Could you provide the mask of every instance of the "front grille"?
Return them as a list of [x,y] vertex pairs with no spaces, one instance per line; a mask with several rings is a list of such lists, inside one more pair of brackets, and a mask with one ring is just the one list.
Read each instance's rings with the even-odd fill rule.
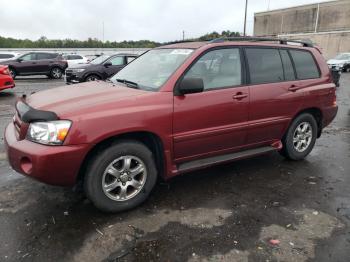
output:
[[73,70],[71,70],[67,69],[65,72],[66,76],[71,76],[73,74]]

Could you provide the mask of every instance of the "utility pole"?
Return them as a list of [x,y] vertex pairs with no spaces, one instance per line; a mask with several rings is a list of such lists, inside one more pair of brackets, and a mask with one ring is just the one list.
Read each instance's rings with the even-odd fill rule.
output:
[[185,39],[185,31],[183,29],[182,34],[183,42]]
[[243,35],[246,36],[246,25],[247,11],[248,0],[246,0],[245,8],[245,12],[244,25],[244,30]]
[[104,20],[102,23],[102,41],[104,44]]

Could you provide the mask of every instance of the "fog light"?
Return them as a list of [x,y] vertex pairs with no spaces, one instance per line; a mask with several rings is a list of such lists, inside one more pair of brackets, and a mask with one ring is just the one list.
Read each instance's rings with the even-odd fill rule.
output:
[[22,157],[20,161],[20,165],[22,170],[23,170],[23,172],[29,175],[30,173],[31,175],[32,169],[32,164],[31,160],[27,157]]

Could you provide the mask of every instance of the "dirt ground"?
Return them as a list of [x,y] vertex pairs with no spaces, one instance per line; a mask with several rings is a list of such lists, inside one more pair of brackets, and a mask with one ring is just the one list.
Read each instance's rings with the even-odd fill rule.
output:
[[339,111],[336,119],[324,132],[310,155],[304,161],[296,162],[287,161],[276,153],[236,162],[199,171],[164,182],[159,182],[148,201],[134,210],[114,215],[107,215],[96,210],[83,194],[66,188],[47,186],[16,173],[10,169],[5,158],[3,143],[3,134],[6,124],[12,119],[15,96],[63,85],[63,81],[43,78],[24,78],[16,80],[16,89],[0,92],[0,261],[299,261],[350,261],[350,73],[342,75],[338,96]]

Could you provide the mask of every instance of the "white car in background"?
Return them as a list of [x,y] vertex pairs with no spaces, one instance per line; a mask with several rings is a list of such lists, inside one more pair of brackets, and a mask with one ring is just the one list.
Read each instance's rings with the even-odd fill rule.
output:
[[350,53],[340,53],[332,59],[328,60],[327,63],[329,67],[329,68],[334,69],[345,72],[350,72]]
[[72,65],[79,64],[83,64],[88,63],[88,59],[86,57],[76,54],[67,54],[63,55],[63,57],[67,62],[68,63],[68,67],[71,67]]
[[21,53],[10,52],[0,52],[0,62],[3,61],[11,60],[16,58],[21,55],[19,54]]

